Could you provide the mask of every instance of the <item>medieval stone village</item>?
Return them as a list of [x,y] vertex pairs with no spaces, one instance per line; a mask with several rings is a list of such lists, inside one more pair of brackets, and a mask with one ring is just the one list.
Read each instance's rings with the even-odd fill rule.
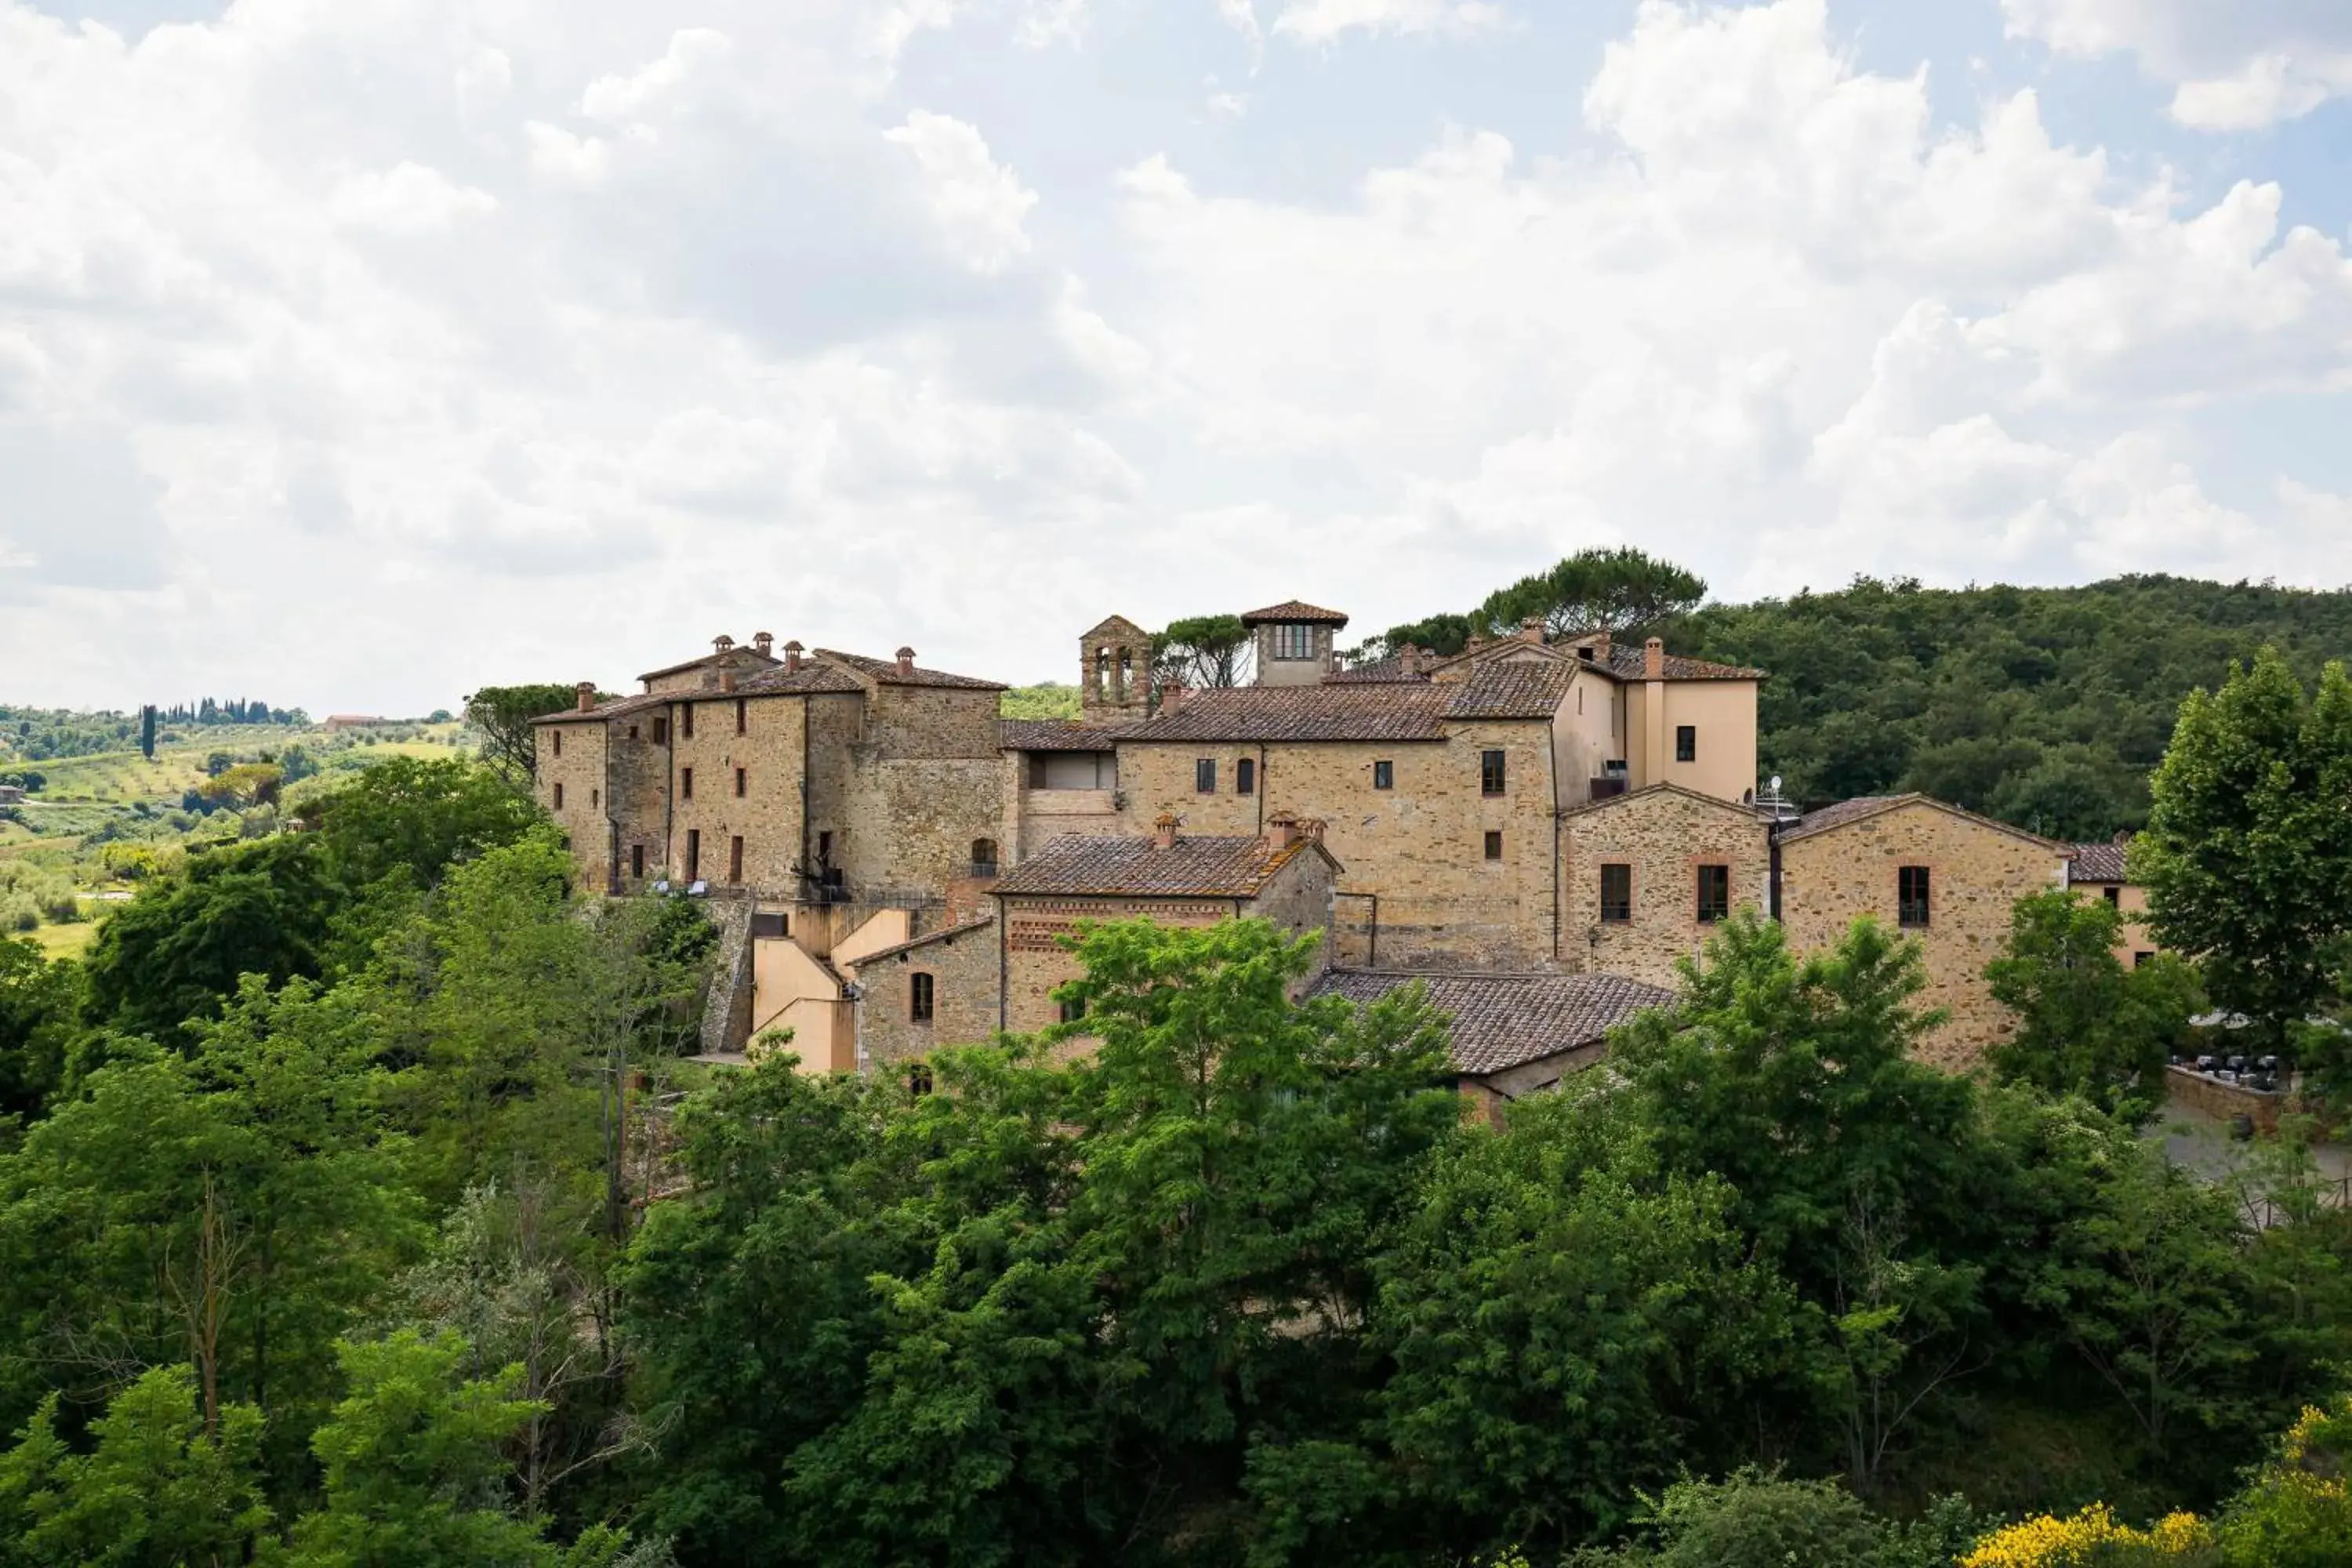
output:
[[1179,927],[1255,917],[1319,943],[1308,990],[1364,1001],[1419,981],[1450,1018],[1460,1088],[1489,1108],[1549,1087],[1600,1057],[1607,1030],[1671,998],[1679,963],[1742,908],[1776,920],[1800,950],[1831,944],[1864,915],[1922,942],[1937,1027],[1922,1054],[1956,1071],[1970,1068],[2010,1027],[1984,977],[2021,897],[2068,886],[2121,907],[2126,964],[2153,954],[2119,845],[2057,843],[1920,794],[1852,799],[1801,812],[1759,774],[1757,695],[1771,672],[1586,635],[1548,638],[1539,622],[1443,658],[1412,647],[1350,668],[1336,651],[1345,613],[1293,599],[1248,612],[1255,681],[1198,691],[1153,677],[1152,633],[1114,615],[1076,638],[1082,716],[1075,721],[1001,720],[997,680],[928,668],[908,647],[888,658],[719,635],[708,654],[641,675],[639,693],[603,701],[583,679],[575,708],[535,720],[540,803],[568,831],[584,886],[615,896],[684,890],[707,899],[723,944],[702,1047],[712,1059],[750,1059],[786,1039],[804,1072],[914,1073],[933,1049],[1073,1022],[1055,989],[1079,973],[1070,940],[1082,922],[1143,917]]

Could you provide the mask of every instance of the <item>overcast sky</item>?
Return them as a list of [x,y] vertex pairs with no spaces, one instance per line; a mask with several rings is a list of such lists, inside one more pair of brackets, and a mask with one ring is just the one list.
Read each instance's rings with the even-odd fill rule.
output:
[[2352,584],[2352,18],[2345,0],[0,0],[0,700],[121,707],[214,692],[328,710],[425,711],[487,681],[629,678],[729,633],[852,648],[1010,679],[1074,679],[1076,634],[1114,610],[1147,624],[1298,596],[1350,612],[1358,633],[1469,602],[1577,547],[1630,542],[1692,566],[1726,598],[1840,584],[1857,573],[2065,584],[2130,570]]

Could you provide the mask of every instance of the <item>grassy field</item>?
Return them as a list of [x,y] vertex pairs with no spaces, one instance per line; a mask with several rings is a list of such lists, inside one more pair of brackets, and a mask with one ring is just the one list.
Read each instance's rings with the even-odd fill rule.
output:
[[67,959],[79,957],[95,939],[99,928],[96,921],[86,920],[68,924],[44,924],[30,932],[22,933],[52,959]]

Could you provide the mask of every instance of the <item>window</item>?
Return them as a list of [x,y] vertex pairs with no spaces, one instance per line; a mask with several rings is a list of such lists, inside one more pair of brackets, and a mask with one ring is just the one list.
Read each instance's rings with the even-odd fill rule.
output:
[[1372,787],[1376,790],[1390,790],[1393,788],[1393,762],[1387,760],[1380,760],[1373,763]]
[[644,847],[641,843],[631,845],[631,875],[633,879],[641,879],[645,877],[645,853]]
[[639,726],[633,724],[628,727],[627,733],[627,739],[632,742],[639,740]]
[[918,1062],[908,1065],[907,1083],[910,1096],[919,1098],[930,1094],[933,1090],[933,1079],[931,1070],[927,1063]]
[[688,829],[687,838],[685,877],[689,883],[699,879],[699,829]]
[[652,721],[652,740],[655,744],[667,744],[668,741],[668,721],[667,718],[656,718]]
[[1071,1024],[1083,1019],[1087,1014],[1084,1000],[1069,1000],[1057,1003],[1057,1020],[1063,1024]]
[[553,755],[560,758],[562,754],[563,731],[560,728],[551,729],[552,749]]
[[1722,865],[1702,865],[1696,868],[1696,919],[1701,922],[1718,922],[1727,919],[1729,912],[1729,867]]
[[740,836],[733,836],[730,839],[730,850],[729,875],[728,879],[730,884],[740,884],[743,879],[744,838]]
[[565,797],[564,785],[562,782],[558,782],[553,784],[552,790],[554,809],[560,810],[563,809]]
[[1213,759],[1203,758],[1196,760],[1195,770],[1195,793],[1205,794],[1214,794],[1216,787],[1216,764]]
[[2106,901],[2113,907],[2119,908],[2120,899],[2120,888],[2110,885],[2104,889],[2104,895]]
[[689,702],[680,705],[681,724],[680,735],[682,739],[693,739],[695,732],[694,703]]
[[739,736],[747,733],[748,726],[748,699],[738,697],[735,701],[735,731]]
[[1627,923],[1632,920],[1633,885],[1631,864],[1603,863],[1600,868],[1600,920],[1604,923]]
[[998,852],[995,841],[985,837],[973,840],[971,847],[971,874],[977,879],[994,878],[998,873]]
[[1930,924],[1931,908],[1930,868],[1923,866],[1904,866],[1898,871],[1898,922],[1902,928],[1926,928]]
[[1255,763],[1254,759],[1244,758],[1237,761],[1235,770],[1236,793],[1241,795],[1247,796],[1254,795],[1255,781]]
[[744,797],[747,794],[747,769],[738,766],[734,771],[734,793],[737,797]]
[[1484,836],[1484,858],[1489,861],[1499,861],[1503,857],[1503,834],[1496,830],[1487,830]]
[[1675,760],[1679,763],[1690,763],[1696,761],[1696,727],[1689,725],[1677,726],[1675,732]]
[[831,830],[823,830],[818,835],[818,858],[821,862],[829,862],[831,858],[833,836]]
[[694,771],[691,766],[680,769],[680,789],[681,798],[688,800],[693,799],[694,790]]
[[600,790],[592,787],[591,801],[592,809],[597,808],[600,805]]
[[1313,626],[1303,624],[1286,624],[1274,626],[1273,658],[1286,661],[1309,661],[1315,657]]
[[909,1017],[911,1022],[927,1023],[933,1021],[935,1005],[935,977],[929,973],[916,972],[909,975]]
[[1482,794],[1490,796],[1500,795],[1506,793],[1507,771],[1505,752],[1500,750],[1489,750],[1482,752],[1481,766],[1481,781]]

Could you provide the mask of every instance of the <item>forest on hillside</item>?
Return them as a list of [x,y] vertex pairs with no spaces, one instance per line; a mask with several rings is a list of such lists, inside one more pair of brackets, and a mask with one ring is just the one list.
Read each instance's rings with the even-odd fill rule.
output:
[[1545,616],[1559,632],[1607,624],[1623,635],[1663,635],[1675,651],[1767,670],[1759,698],[1759,772],[1805,805],[1916,789],[2058,839],[2092,840],[2141,826],[2147,816],[2147,775],[2162,755],[2181,701],[2192,689],[2219,688],[2232,663],[2249,663],[2263,646],[2276,647],[2299,676],[2311,680],[2327,659],[2352,656],[2352,590],[2326,592],[2142,574],[2063,589],[1990,585],[1946,590],[1861,576],[1843,589],[1739,604],[1703,603],[1706,584],[1684,571],[1633,552],[1588,552],[1494,594],[1476,609],[1394,627],[1360,652],[1379,655],[1407,640],[1453,652],[1475,631],[1508,630],[1528,616]]

